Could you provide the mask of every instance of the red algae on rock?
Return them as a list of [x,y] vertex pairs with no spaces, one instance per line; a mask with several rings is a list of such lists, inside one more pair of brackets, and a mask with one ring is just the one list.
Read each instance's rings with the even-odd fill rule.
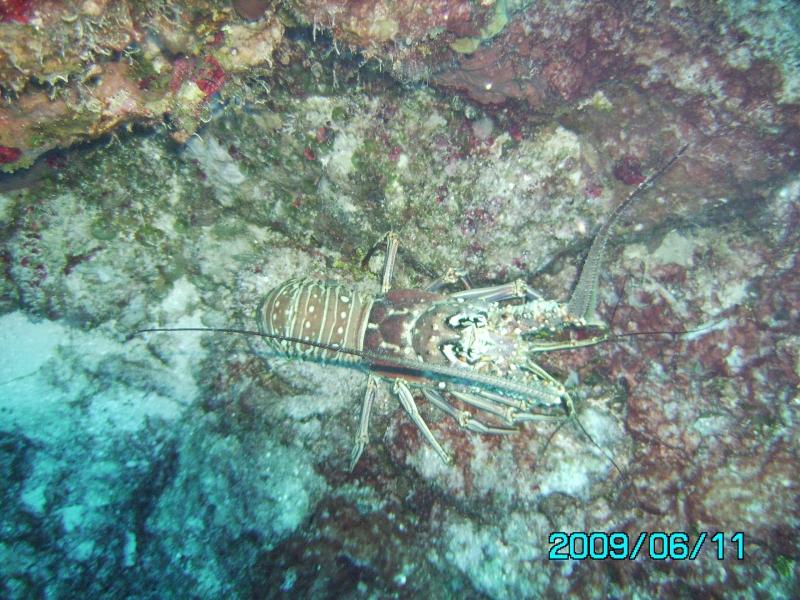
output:
[[630,155],[625,155],[614,164],[613,173],[616,178],[627,185],[637,185],[643,182],[645,178],[642,173],[641,163],[636,158]]
[[14,22],[22,24],[26,24],[29,20],[33,2],[32,0],[0,0],[0,23],[9,23]]
[[22,152],[19,148],[15,148],[6,146],[0,146],[0,163],[12,163],[18,160],[21,156]]

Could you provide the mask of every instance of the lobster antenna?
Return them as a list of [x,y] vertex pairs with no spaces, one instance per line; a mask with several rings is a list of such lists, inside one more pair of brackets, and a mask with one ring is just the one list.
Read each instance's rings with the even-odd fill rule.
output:
[[126,337],[125,342],[142,333],[159,332],[211,332],[228,333],[255,336],[309,346],[333,352],[352,355],[361,358],[371,364],[379,366],[384,369],[389,368],[412,371],[419,373],[433,373],[454,379],[489,385],[505,392],[525,396],[529,395],[530,391],[528,387],[520,383],[481,373],[467,371],[443,365],[423,364],[415,361],[389,355],[355,349],[308,339],[237,328],[178,327],[180,328],[147,328],[134,331]]
[[620,468],[612,456],[603,449],[592,437],[585,428],[581,421],[577,417],[577,413],[573,416],[575,422],[583,433],[598,450],[613,466],[623,479],[626,477],[625,473]]
[[597,295],[600,273],[610,230],[621,214],[632,202],[636,198],[653,185],[653,183],[673,166],[689,146],[688,142],[665,164],[630,193],[627,198],[618,204],[595,236],[586,258],[578,281],[568,304],[569,314],[581,318],[590,323],[594,323],[597,304]]
[[588,432],[578,417],[577,412],[573,410],[572,414],[566,419],[561,422],[549,435],[544,445],[542,450],[539,454],[544,457],[550,445],[555,436],[565,425],[571,421],[575,422],[583,434],[597,450],[601,453],[603,457],[607,459],[622,478],[627,477],[611,455],[597,443],[594,439]]

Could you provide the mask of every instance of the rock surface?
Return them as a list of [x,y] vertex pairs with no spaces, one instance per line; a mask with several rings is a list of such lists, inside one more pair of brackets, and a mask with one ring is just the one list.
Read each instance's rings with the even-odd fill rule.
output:
[[[12,173],[0,179],[3,278],[0,284],[0,467],[3,480],[0,546],[1,596],[264,597],[396,597],[673,596],[677,594],[790,597],[798,590],[800,317],[798,123],[797,40],[791,3],[656,3],[624,13],[606,3],[451,2],[374,4],[317,1],[265,4],[264,16],[242,20],[228,3],[158,3],[141,13],[122,3],[0,3],[0,52],[30,28],[93,26],[103,43],[89,60],[77,46],[59,57],[59,34],[43,38],[40,55],[60,58],[4,73],[0,159]],[[625,213],[613,233],[601,279],[599,314],[620,337],[593,348],[537,355],[543,367],[570,387],[580,422],[528,424],[513,437],[466,433],[419,398],[420,411],[456,463],[443,465],[385,385],[378,394],[367,448],[353,473],[346,471],[366,380],[363,370],[271,356],[261,344],[234,334],[189,332],[128,335],[142,327],[255,327],[252,314],[263,293],[295,276],[341,281],[368,295],[378,291],[382,253],[372,248],[389,229],[401,237],[395,286],[421,289],[452,267],[464,269],[476,287],[522,278],[547,298],[566,301],[593,234],[617,204],[688,144],[686,151]],[[709,533],[696,560],[656,561],[646,547],[635,561],[549,560],[554,532],[626,532],[633,544],[642,532],[686,532],[690,543]],[[128,124],[158,123],[170,112],[170,128],[119,134],[111,141],[38,155]],[[160,66],[143,89],[131,74],[144,61]],[[93,101],[100,104],[91,122],[72,117]],[[724,560],[717,559],[716,532],[724,533]],[[80,80],[93,60],[103,73]],[[742,561],[731,536],[744,533]],[[31,141],[35,121],[43,138]]]

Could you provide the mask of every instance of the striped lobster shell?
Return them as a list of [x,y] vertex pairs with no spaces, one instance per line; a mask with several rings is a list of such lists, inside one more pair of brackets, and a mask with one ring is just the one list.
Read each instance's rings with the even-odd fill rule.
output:
[[[257,307],[256,320],[259,332],[315,342],[331,347],[351,348],[360,351],[364,350],[364,339],[374,298],[363,295],[350,288],[334,282],[326,283],[305,279],[292,279],[267,293]],[[301,357],[352,363],[361,361],[356,355],[337,352],[331,349],[272,338],[267,341],[274,349],[291,357]]]

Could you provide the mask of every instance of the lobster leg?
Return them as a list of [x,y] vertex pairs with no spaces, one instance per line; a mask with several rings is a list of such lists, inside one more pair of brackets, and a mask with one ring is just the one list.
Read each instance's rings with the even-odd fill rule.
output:
[[428,401],[433,405],[449,415],[457,421],[459,426],[470,431],[483,434],[508,434],[518,432],[518,429],[514,428],[496,427],[488,425],[479,420],[474,418],[471,413],[465,410],[459,410],[453,406],[437,391],[423,388],[422,392]]
[[450,393],[461,401],[483,411],[499,417],[508,420],[508,416],[515,409],[521,409],[525,406],[516,401],[510,400],[508,405],[504,405],[498,402],[493,398],[479,392],[471,393],[457,391],[451,389]]
[[393,388],[403,406],[412,420],[417,426],[423,435],[446,464],[452,464],[452,458],[440,445],[422,418],[413,399],[413,395],[405,382],[400,379],[396,379]]
[[364,449],[368,443],[368,431],[371,408],[377,391],[378,383],[378,379],[374,374],[370,373],[368,378],[367,387],[362,405],[358,431],[356,435],[355,442],[351,455],[349,470],[352,471],[357,463]]
[[561,421],[565,417],[558,415],[537,414],[518,410],[510,406],[505,406],[498,403],[490,396],[486,395],[481,392],[470,393],[458,392],[451,390],[450,393],[461,401],[478,409],[495,415],[503,419],[511,425],[529,421]]
[[459,282],[463,285],[466,290],[471,289],[466,270],[464,270],[449,268],[442,276],[426,286],[425,291],[432,292],[437,292],[447,285],[450,285]]
[[391,288],[391,282],[393,276],[399,242],[397,234],[390,230],[383,236],[371,247],[363,261],[365,266],[369,260],[382,244],[386,240],[386,247],[382,272],[381,294],[386,294]]
[[381,293],[385,294],[391,289],[391,285],[399,244],[399,240],[396,233],[391,231],[386,234],[387,247],[385,256],[382,279]]
[[543,299],[539,294],[523,280],[517,279],[515,281],[495,286],[470,289],[448,295],[451,298],[465,300],[481,300],[491,302],[498,302],[515,299],[522,299],[527,301]]

